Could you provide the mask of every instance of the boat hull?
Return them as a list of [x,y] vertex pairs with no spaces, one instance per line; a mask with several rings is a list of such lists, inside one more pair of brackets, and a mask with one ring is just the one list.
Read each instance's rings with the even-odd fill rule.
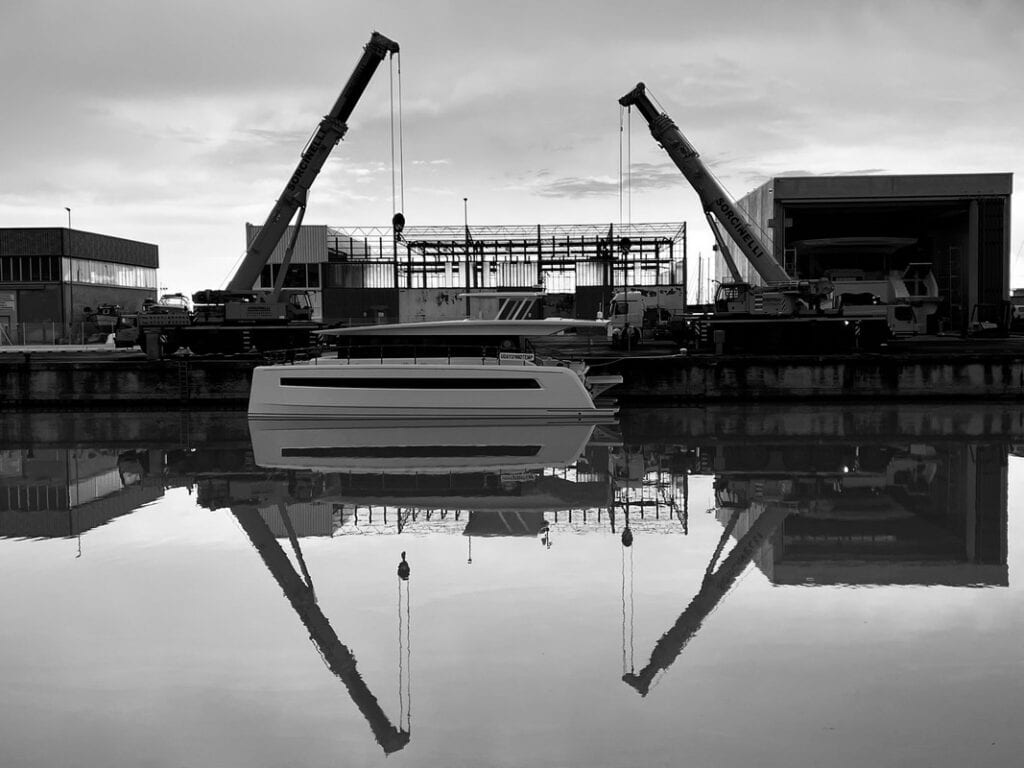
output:
[[255,463],[262,467],[325,472],[388,474],[460,473],[540,471],[549,467],[568,467],[578,460],[595,429],[594,424],[572,422],[551,424],[527,420],[445,419],[402,422],[393,419],[319,420],[315,422],[282,418],[264,418],[251,420],[249,425]]
[[615,409],[597,408],[579,376],[567,367],[502,362],[466,364],[422,361],[397,362],[382,360],[329,360],[317,364],[261,366],[254,369],[248,411],[250,418],[277,418],[308,419],[341,418],[349,419],[386,417],[405,420],[449,418],[537,418],[557,420],[602,420],[614,415]]

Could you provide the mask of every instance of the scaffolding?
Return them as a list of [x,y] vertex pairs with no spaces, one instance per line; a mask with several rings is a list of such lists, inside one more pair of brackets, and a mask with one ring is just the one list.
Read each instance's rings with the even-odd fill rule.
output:
[[407,288],[542,288],[550,293],[575,293],[579,287],[686,285],[686,222],[616,225],[612,224],[447,226],[407,227],[398,235],[392,227],[329,227],[324,282],[325,287]]

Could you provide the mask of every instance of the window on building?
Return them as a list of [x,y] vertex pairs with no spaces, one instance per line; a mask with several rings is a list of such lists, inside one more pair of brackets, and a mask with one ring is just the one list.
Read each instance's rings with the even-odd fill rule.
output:
[[60,261],[58,256],[14,256],[0,257],[0,281],[7,282],[39,282],[60,281]]
[[[152,268],[80,259],[71,259],[70,269],[65,264],[64,277],[75,283],[149,289],[155,290],[158,284],[156,270]],[[57,266],[55,262],[52,269],[56,278]]]

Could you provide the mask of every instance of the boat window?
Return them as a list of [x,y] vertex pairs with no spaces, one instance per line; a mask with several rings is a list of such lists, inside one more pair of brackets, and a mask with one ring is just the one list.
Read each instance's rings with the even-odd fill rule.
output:
[[281,377],[281,387],[296,387],[383,389],[417,390],[458,389],[472,390],[529,389],[542,389],[537,379],[519,377],[497,378],[449,377],[444,378],[408,377],[383,378],[374,377]]
[[409,446],[355,446],[349,447],[339,446],[282,448],[282,458],[415,458],[500,457],[526,457],[539,455],[541,449],[541,445],[411,445]]

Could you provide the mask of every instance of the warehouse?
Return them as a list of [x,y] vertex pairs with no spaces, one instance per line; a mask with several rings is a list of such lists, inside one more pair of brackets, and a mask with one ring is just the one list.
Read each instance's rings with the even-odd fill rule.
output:
[[[856,270],[880,276],[891,270],[904,270],[911,264],[930,264],[942,299],[930,329],[963,332],[977,322],[1002,322],[1009,309],[1010,221],[1012,173],[872,176],[775,177],[737,202],[771,246],[774,257],[793,278],[821,277],[829,271],[841,270],[847,273]],[[718,279],[729,279],[721,257],[717,266]],[[741,271],[750,267],[741,261]]]
[[138,310],[146,298],[156,299],[157,289],[158,247],[154,245],[126,239],[65,228],[0,228],[0,343],[38,343],[81,342],[97,335],[97,311],[102,307],[116,307],[126,312]]

